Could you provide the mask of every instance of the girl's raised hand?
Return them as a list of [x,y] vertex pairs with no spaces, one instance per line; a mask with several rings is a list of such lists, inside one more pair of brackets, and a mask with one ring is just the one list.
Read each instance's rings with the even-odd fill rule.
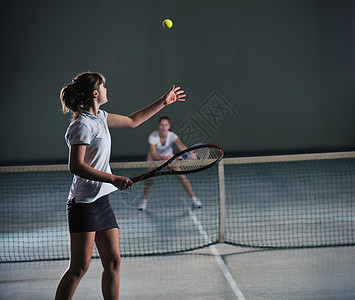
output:
[[162,97],[164,106],[165,105],[169,105],[177,101],[181,102],[186,100],[185,99],[186,95],[183,90],[180,90],[180,87],[175,87],[175,85],[173,85],[169,91]]

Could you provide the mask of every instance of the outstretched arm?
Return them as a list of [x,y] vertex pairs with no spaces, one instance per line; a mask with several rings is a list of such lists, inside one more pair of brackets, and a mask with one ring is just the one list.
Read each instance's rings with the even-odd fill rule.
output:
[[177,147],[178,147],[180,151],[182,151],[188,148],[183,144],[179,138],[177,138],[174,142]]
[[124,116],[116,114],[109,113],[107,119],[109,128],[134,128],[138,126],[150,118],[164,107],[178,101],[185,101],[186,96],[183,90],[180,90],[180,87],[176,87],[173,85],[171,89],[162,97],[146,107],[128,116]]

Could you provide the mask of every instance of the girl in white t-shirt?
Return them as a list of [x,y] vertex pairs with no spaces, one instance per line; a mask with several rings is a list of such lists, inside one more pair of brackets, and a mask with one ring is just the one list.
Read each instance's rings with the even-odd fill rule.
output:
[[[174,132],[170,131],[170,119],[166,116],[164,116],[159,119],[158,124],[158,130],[151,133],[148,139],[150,150],[147,157],[147,161],[158,161],[160,160],[165,161],[174,156],[172,146],[174,143],[179,149],[181,151],[185,150],[188,147],[184,146],[178,137]],[[184,189],[190,197],[194,208],[201,208],[201,203],[195,196],[190,183],[185,175],[177,175],[178,178],[182,185]],[[153,178],[148,178],[150,179],[145,180],[145,184],[143,192],[143,198],[142,202],[139,206],[139,210],[145,210],[147,206],[147,201],[153,182]]]
[[67,130],[65,137],[69,150],[69,169],[74,175],[67,202],[67,216],[70,234],[70,265],[62,277],[57,288],[55,299],[71,299],[81,279],[89,268],[94,242],[96,245],[103,265],[102,282],[101,287],[105,299],[119,299],[119,269],[120,265],[119,232],[115,216],[109,201],[109,194],[115,190],[128,188],[134,183],[128,178],[112,174],[109,164],[111,145],[111,140],[109,128],[134,128],[144,122],[166,106],[177,101],[185,101],[185,94],[180,88],[174,86],[163,96],[148,106],[128,116],[108,113],[98,108],[108,102],[106,92],[104,75],[97,73],[88,72],[76,76],[73,81],[61,90],[60,96],[64,113],[69,112],[73,113],[73,118]]

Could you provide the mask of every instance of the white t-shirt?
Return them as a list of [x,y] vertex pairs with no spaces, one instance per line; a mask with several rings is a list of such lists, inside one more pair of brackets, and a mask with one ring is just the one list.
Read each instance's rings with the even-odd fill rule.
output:
[[168,156],[173,155],[173,151],[172,146],[178,137],[174,132],[170,131],[168,131],[167,137],[166,141],[164,145],[161,144],[161,142],[158,131],[154,131],[149,135],[148,142],[156,147],[156,154],[160,156]]
[[[75,120],[72,120],[66,131],[65,138],[67,144],[69,148],[73,145],[78,144],[87,144],[84,160],[85,163],[98,170],[108,173],[112,173],[109,164],[111,148],[111,138],[107,122],[107,112],[99,109],[97,117],[84,110]],[[97,199],[118,189],[114,185],[107,183],[85,179],[80,177],[81,176],[74,175],[68,198],[68,200],[72,200],[75,196],[75,201],[78,203],[89,203],[93,202]]]

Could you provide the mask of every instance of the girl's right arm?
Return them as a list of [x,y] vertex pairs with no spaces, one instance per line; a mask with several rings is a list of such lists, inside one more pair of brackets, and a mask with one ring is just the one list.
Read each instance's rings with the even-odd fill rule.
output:
[[154,161],[165,160],[170,157],[168,156],[161,156],[156,154],[156,146],[152,144],[149,143],[150,149],[150,155],[151,157]]
[[110,183],[117,187],[117,188],[121,190],[132,186],[133,182],[129,178],[118,176],[108,173],[97,170],[93,168],[84,162],[84,158],[86,149],[86,145],[71,145],[70,149],[69,162],[69,168],[70,172],[83,178],[91,180],[103,182]]

